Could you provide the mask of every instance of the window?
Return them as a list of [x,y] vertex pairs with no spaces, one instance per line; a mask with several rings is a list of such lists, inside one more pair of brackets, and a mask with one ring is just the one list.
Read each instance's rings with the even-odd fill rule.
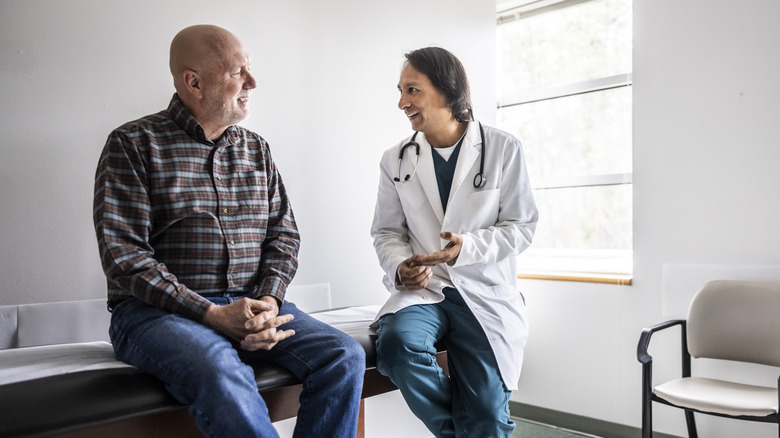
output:
[[518,258],[520,277],[630,283],[632,268],[632,96],[631,88],[632,46],[632,0],[524,0],[518,6],[503,10],[500,2],[497,23],[498,127],[517,136],[523,143],[532,184],[540,213],[540,220],[532,246]]

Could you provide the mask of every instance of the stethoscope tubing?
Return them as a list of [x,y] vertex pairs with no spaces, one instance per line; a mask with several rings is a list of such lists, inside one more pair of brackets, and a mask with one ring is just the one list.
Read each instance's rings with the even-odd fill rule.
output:
[[407,182],[416,174],[417,166],[419,160],[420,152],[420,146],[415,140],[418,133],[419,132],[415,131],[410,141],[401,147],[398,160],[398,177],[394,178],[394,181],[401,182],[400,176],[401,174],[401,165],[402,161],[405,151],[408,147],[415,147],[416,161],[414,165],[412,174],[407,174],[402,182]]
[[[405,183],[412,179],[416,173],[418,163],[420,154],[420,146],[416,141],[416,137],[419,132],[415,131],[410,141],[405,144],[400,148],[398,160],[398,176],[392,179],[396,182]],[[481,139],[481,145],[480,166],[479,171],[475,177],[473,182],[474,188],[482,188],[485,184],[487,180],[484,176],[485,150],[485,142],[484,131],[480,122],[479,127]],[[404,154],[407,148],[412,147],[415,149],[416,161],[411,174],[407,174],[402,181],[401,178],[401,166]]]

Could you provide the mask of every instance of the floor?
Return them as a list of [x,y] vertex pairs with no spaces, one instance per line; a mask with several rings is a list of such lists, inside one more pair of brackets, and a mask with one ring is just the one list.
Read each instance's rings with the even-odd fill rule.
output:
[[594,435],[587,434],[568,430],[529,421],[513,418],[513,420],[516,424],[516,428],[511,437],[514,438],[581,438],[585,437],[590,438],[599,438]]

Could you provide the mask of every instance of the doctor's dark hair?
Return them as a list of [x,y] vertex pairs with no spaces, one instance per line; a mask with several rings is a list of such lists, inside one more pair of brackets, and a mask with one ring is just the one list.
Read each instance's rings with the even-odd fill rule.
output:
[[446,50],[438,47],[428,47],[412,51],[405,54],[406,60],[413,68],[427,76],[433,85],[445,98],[446,105],[458,122],[463,123],[473,119],[473,115],[468,80],[463,65],[453,54]]

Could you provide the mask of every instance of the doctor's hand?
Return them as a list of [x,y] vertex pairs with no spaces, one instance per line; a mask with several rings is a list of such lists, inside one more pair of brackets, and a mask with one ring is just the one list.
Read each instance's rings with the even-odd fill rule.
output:
[[432,275],[432,271],[430,267],[412,263],[412,260],[418,256],[414,256],[400,263],[397,272],[398,279],[408,290],[415,290],[422,289],[426,287],[430,278]]
[[411,258],[411,263],[415,265],[432,266],[442,263],[446,263],[453,264],[459,255],[462,247],[463,240],[462,236],[456,233],[448,232],[441,232],[440,237],[444,240],[448,240],[449,242],[444,249],[433,253],[416,255]]

